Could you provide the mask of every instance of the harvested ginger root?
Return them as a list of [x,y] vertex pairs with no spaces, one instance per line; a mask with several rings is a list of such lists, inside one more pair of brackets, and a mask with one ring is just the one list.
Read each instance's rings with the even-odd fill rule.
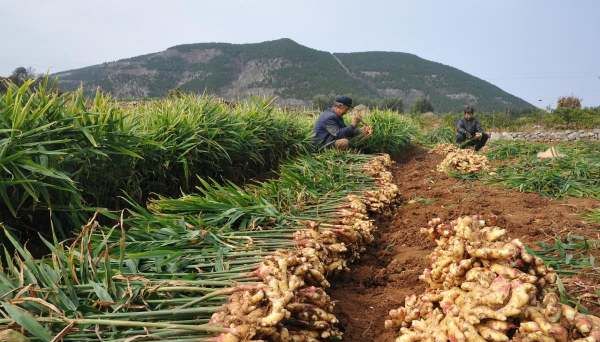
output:
[[389,167],[393,162],[388,155],[378,155],[363,166],[364,172],[374,179],[376,186],[371,190],[347,196],[345,201],[332,213],[328,216],[328,220],[319,222],[310,221],[304,222],[305,226],[294,234],[295,248],[278,250],[266,257],[250,275],[258,279],[258,283],[251,285],[241,285],[233,289],[227,303],[213,315],[210,322],[224,327],[228,330],[214,338],[215,341],[231,342],[258,341],[289,342],[339,340],[341,336],[337,319],[333,313],[333,302],[324,290],[330,286],[327,278],[347,268],[347,263],[354,261],[373,239],[374,221],[370,218],[369,213],[384,213],[397,200],[398,188],[393,182]]
[[446,156],[438,166],[437,169],[440,172],[446,172],[475,173],[481,171],[486,171],[490,169],[489,162],[486,156],[478,154],[470,149],[456,149],[447,153]]
[[426,292],[418,296],[413,295],[406,298],[404,306],[389,312],[390,319],[385,322],[386,328],[399,330],[398,342],[420,341],[425,342],[470,341],[513,341],[600,342],[600,318],[594,316],[581,314],[569,306],[561,304],[553,288],[557,278],[553,270],[545,266],[542,260],[528,253],[521,241],[517,239],[510,241],[506,238],[506,231],[498,227],[488,227],[479,216],[461,217],[447,225],[439,219],[430,220],[428,228],[423,229],[438,245],[430,256],[431,268],[425,270],[420,278],[428,284]]

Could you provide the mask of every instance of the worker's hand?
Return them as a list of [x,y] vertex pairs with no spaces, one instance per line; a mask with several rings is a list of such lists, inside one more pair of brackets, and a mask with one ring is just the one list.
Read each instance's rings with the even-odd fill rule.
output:
[[467,139],[471,139],[472,137],[471,133],[467,132],[466,131],[465,135]]
[[362,128],[362,132],[365,137],[368,137],[372,135],[373,131],[372,127],[367,125]]
[[482,135],[483,134],[479,132],[475,134],[475,139],[481,139]]
[[352,118],[351,125],[355,127],[362,122],[362,116],[358,114]]

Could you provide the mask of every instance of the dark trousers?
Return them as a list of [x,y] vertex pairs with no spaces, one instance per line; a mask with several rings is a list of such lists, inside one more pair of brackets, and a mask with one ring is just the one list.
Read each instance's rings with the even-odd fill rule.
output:
[[[487,142],[490,137],[490,135],[486,133],[482,133],[482,134],[481,138],[476,140],[476,139],[471,140],[466,143],[465,142],[466,141],[468,140],[466,135],[461,133],[457,133],[456,138],[457,145],[458,144],[463,146],[461,147],[467,147],[474,146],[476,151],[480,150]],[[464,142],[466,144],[462,145]]]

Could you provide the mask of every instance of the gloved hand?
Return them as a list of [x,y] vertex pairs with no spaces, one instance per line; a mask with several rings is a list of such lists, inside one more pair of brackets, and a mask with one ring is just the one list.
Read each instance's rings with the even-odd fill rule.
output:
[[482,135],[483,134],[479,132],[475,134],[475,139],[479,140],[480,138],[481,140]]

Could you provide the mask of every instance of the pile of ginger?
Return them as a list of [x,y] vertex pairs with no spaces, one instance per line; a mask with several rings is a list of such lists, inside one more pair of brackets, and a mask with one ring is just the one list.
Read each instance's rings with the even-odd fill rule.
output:
[[390,318],[385,323],[386,328],[395,329],[399,332],[397,342],[421,341],[426,342],[482,342],[487,341],[600,342],[600,318],[579,313],[574,308],[560,303],[554,288],[557,277],[555,272],[544,264],[542,260],[528,252],[521,241],[517,239],[509,241],[505,230],[498,227],[488,226],[477,216],[466,216],[453,221],[448,224],[436,219],[430,221],[428,227],[423,229],[438,245],[430,256],[431,268],[426,269],[419,278],[428,284],[426,291],[418,296],[413,295],[406,298],[404,306],[390,311]]
[[458,146],[454,144],[445,143],[441,143],[436,145],[430,150],[430,153],[434,153],[442,155],[447,155],[448,153],[457,151],[459,148]]
[[256,285],[243,285],[230,296],[228,302],[211,319],[211,323],[223,326],[230,330],[215,337],[214,341],[225,342],[258,341],[291,342],[311,342],[340,339],[342,334],[338,326],[338,321],[333,312],[334,304],[325,291],[330,285],[327,279],[332,275],[348,269],[348,263],[356,259],[368,244],[373,241],[373,231],[375,227],[369,213],[385,213],[397,200],[398,190],[389,171],[392,161],[388,154],[375,157],[363,166],[364,172],[374,178],[376,187],[362,193],[347,196],[346,200],[327,221],[316,222],[312,221],[304,222],[305,228],[294,233],[295,249],[281,249],[266,257],[251,275],[259,280]]
[[489,161],[485,155],[478,154],[471,149],[461,149],[454,145],[448,144],[440,144],[433,148],[432,153],[437,153],[446,156],[437,167],[437,171],[447,173],[451,172],[468,173],[475,173],[481,171],[486,171],[490,170]]

